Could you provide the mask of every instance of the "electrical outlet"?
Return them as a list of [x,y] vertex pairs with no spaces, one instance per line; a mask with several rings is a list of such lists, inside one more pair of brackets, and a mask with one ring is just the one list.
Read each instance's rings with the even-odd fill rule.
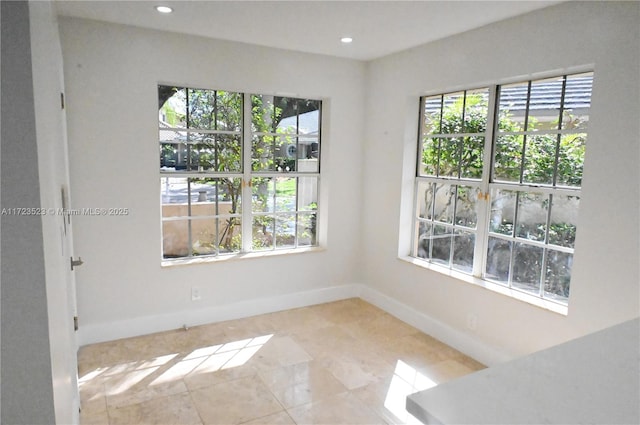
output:
[[202,299],[201,294],[200,288],[198,287],[192,287],[191,290],[191,300],[194,301],[198,301]]

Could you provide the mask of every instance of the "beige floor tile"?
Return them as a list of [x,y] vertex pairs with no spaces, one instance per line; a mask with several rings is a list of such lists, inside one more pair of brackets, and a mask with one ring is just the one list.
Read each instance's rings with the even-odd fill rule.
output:
[[337,352],[347,352],[358,344],[358,340],[348,333],[342,327],[335,325],[306,331],[301,331],[297,332],[291,336],[293,340],[300,344],[314,359],[324,355],[328,355]]
[[128,405],[141,403],[152,399],[180,393],[188,391],[183,380],[179,377],[172,379],[167,379],[166,374],[172,375],[171,368],[179,363],[171,363],[170,365],[151,367],[109,377],[104,379],[107,404],[110,407],[119,407]]
[[260,374],[261,378],[284,407],[289,408],[328,398],[336,394],[346,391],[346,389],[331,373],[316,362],[306,362],[271,370]]
[[110,425],[149,424],[167,425],[171,424],[190,425],[198,425],[203,423],[188,393],[184,393],[171,396],[153,399],[142,403],[119,407],[109,409],[109,415]]
[[106,410],[97,412],[98,411],[89,411],[81,410],[80,415],[80,423],[84,425],[109,425],[109,419],[108,414],[106,408],[104,409]]
[[257,370],[254,366],[246,364],[245,359],[239,349],[237,352],[228,352],[216,353],[208,357],[196,368],[189,374],[184,379],[187,386],[191,391],[209,386],[227,382],[233,380],[256,375]]
[[78,355],[82,424],[158,423],[261,424],[341,424],[413,424],[415,420],[403,409],[406,394],[482,369],[483,365],[362,300],[354,298],[342,301],[230,321],[97,344],[81,348]]
[[191,396],[202,419],[205,424],[238,424],[279,412],[283,410],[283,408],[267,387],[257,376],[253,376],[203,388],[191,392]]
[[340,326],[348,333],[358,339],[371,344],[378,344],[383,345],[403,337],[420,333],[419,330],[386,313],[377,316],[371,319],[365,319],[347,323]]
[[254,366],[257,369],[262,371],[310,361],[313,359],[304,348],[289,336],[277,336],[270,339],[263,344],[248,361],[247,364]]
[[298,407],[288,410],[289,414],[298,425],[309,424],[363,424],[372,425],[385,423],[380,417],[361,400],[352,394],[347,392],[333,396],[331,398]]
[[243,423],[242,425],[296,425],[293,420],[286,411],[281,411],[281,412],[263,417],[259,418]]
[[468,365],[457,359],[448,359],[420,369],[420,372],[430,377],[434,381],[440,384],[451,380],[474,372],[480,369],[468,367]]
[[384,314],[383,311],[357,298],[353,298],[345,300],[322,304],[310,307],[313,311],[321,316],[326,320],[333,323],[346,323],[366,319],[370,319],[378,315]]
[[306,307],[296,309],[273,313],[264,316],[271,322],[279,333],[292,334],[290,333],[304,332],[329,326],[333,324],[333,323],[325,319],[315,311],[313,307]]

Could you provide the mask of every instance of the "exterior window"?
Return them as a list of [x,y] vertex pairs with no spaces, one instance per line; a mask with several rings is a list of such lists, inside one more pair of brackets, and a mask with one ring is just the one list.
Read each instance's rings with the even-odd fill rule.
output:
[[257,251],[313,246],[317,245],[317,204],[320,175],[319,154],[320,142],[321,102],[317,100],[261,95],[253,95],[224,91],[160,85],[158,89],[159,104],[160,178],[163,241],[162,250],[164,259],[198,256],[212,256]]
[[562,304],[568,302],[589,112],[593,74],[587,73],[426,97],[421,100],[421,126],[416,184],[416,208],[413,253],[414,257]]

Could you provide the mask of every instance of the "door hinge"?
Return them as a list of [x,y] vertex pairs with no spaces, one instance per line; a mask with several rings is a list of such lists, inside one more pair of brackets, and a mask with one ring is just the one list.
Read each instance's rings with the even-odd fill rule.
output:
[[74,326],[74,331],[78,331],[79,327],[79,321],[78,316],[74,316],[73,318]]
[[65,110],[65,102],[64,93],[61,92],[60,94],[61,104],[61,109]]

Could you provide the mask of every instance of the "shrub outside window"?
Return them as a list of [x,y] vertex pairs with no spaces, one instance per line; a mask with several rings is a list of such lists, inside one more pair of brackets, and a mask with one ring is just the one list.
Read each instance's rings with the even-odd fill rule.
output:
[[160,179],[163,243],[163,259],[221,255],[286,248],[317,246],[317,204],[320,174],[319,156],[320,142],[321,104],[319,100],[237,93],[226,91],[159,85],[158,90],[159,106]]
[[421,99],[421,124],[415,199],[415,220],[412,255],[427,262],[465,273],[561,304],[568,303],[585,150],[593,73],[586,73],[425,97]]

